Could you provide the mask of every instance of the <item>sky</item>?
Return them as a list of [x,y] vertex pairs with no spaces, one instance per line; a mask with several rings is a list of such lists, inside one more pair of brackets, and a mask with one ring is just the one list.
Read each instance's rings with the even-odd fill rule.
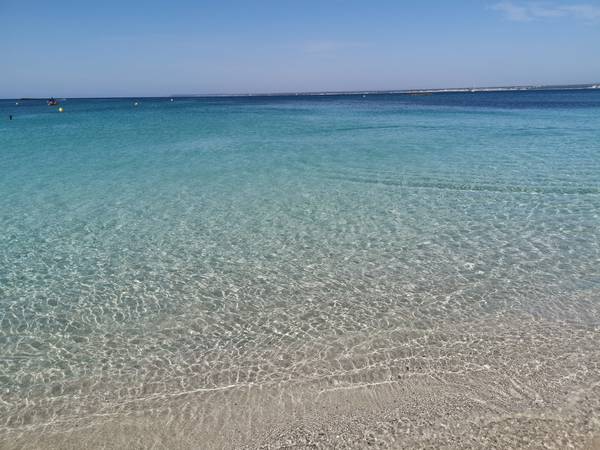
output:
[[433,0],[121,0],[0,0],[0,98],[49,97],[159,96],[199,94],[412,89],[419,88],[592,83],[600,82],[600,0],[563,1]]

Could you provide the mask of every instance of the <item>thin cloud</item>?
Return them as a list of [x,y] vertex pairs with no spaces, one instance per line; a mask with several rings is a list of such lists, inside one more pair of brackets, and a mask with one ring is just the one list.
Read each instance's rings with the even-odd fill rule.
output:
[[533,2],[521,3],[506,1],[492,5],[492,9],[502,13],[510,20],[523,22],[537,20],[563,18],[571,18],[589,21],[600,20],[600,7],[589,4],[580,4],[570,5],[554,3],[537,3]]
[[517,5],[510,2],[504,2],[493,5],[491,9],[504,13],[508,19],[515,21],[526,21],[531,20],[529,12],[527,8],[522,6]]

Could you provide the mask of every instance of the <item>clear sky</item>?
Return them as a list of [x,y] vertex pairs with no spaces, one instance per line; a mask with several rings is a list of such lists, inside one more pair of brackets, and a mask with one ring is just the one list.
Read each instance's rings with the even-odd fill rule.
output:
[[558,1],[414,0],[170,0],[0,0],[0,98],[35,96],[128,96],[215,93],[394,89],[525,84],[562,84],[600,82],[600,0]]

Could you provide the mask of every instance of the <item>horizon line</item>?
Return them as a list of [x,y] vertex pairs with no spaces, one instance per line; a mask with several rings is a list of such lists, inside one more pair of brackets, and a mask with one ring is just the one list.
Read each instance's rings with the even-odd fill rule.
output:
[[565,84],[535,85],[515,85],[493,86],[455,87],[411,89],[371,90],[328,91],[286,91],[264,92],[232,93],[206,93],[184,94],[128,96],[86,96],[58,97],[54,96],[44,97],[24,97],[4,98],[0,100],[44,100],[49,98],[72,99],[97,99],[140,98],[184,98],[239,97],[314,96],[359,95],[363,95],[437,93],[491,92],[551,90],[587,90],[600,89],[600,82],[595,83]]

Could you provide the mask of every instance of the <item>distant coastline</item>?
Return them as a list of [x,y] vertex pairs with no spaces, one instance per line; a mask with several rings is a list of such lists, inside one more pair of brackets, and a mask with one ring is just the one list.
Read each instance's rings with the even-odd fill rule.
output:
[[[200,98],[231,97],[278,97],[301,96],[321,96],[364,95],[374,95],[397,94],[414,95],[448,93],[467,93],[504,92],[531,91],[592,90],[600,90],[600,82],[596,83],[565,85],[532,85],[467,87],[419,89],[387,90],[334,91],[311,91],[258,93],[220,93],[212,94],[208,93],[202,94],[174,94],[163,96],[119,96],[97,97],[68,97],[72,99],[80,98],[82,99],[101,98],[105,99],[118,98]],[[0,100],[33,101],[47,100],[50,96],[46,97],[33,97],[5,98]],[[67,97],[59,97],[65,101]]]
[[239,97],[254,96],[258,97],[267,96],[309,96],[362,95],[401,94],[423,94],[446,93],[493,92],[528,91],[559,90],[591,90],[600,89],[600,83],[566,85],[529,85],[466,87],[419,89],[389,90],[371,90],[349,91],[323,91],[260,93],[234,93],[212,94],[174,94],[170,96],[175,98],[198,97]]

